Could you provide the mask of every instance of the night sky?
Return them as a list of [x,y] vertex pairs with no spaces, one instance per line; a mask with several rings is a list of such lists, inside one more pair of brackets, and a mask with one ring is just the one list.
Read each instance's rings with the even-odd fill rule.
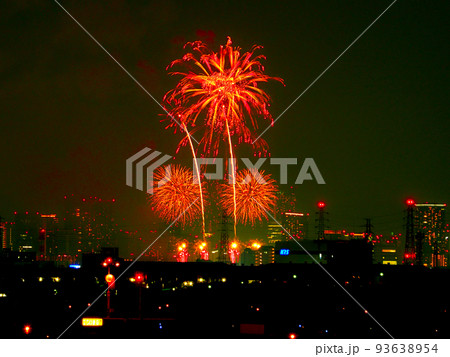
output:
[[[313,212],[317,200],[326,200],[330,214],[330,227],[363,226],[365,217],[372,217],[375,232],[401,231],[404,200],[410,196],[421,202],[449,202],[448,125],[449,61],[449,3],[445,1],[411,1],[399,0],[330,69],[264,136],[274,157],[313,157],[327,185],[307,182],[295,188],[299,210]],[[125,185],[125,159],[146,146],[174,156],[179,137],[166,130],[160,122],[162,110],[98,47],[56,3],[50,0],[2,2],[0,6],[0,105],[1,127],[0,154],[2,169],[0,192],[0,216],[8,216],[15,210],[53,211],[61,206],[63,195],[72,193],[117,199],[119,213],[139,221],[147,219],[145,194]],[[274,82],[264,87],[273,99],[272,114],[277,117],[392,1],[297,1],[293,2],[231,1],[99,1],[85,2],[61,0],[61,4],[159,101],[176,82],[166,74],[165,66],[183,54],[182,44],[201,38],[216,49],[231,35],[234,44],[248,51],[253,44],[262,44],[267,58],[266,73],[285,79],[286,87]],[[300,167],[290,169],[292,183]]]

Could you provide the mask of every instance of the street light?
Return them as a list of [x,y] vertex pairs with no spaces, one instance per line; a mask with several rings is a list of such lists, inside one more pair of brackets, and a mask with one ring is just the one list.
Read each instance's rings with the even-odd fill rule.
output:
[[111,274],[110,269],[111,265],[113,265],[113,263],[116,267],[120,267],[120,263],[116,261],[115,263],[111,257],[107,257],[102,263],[102,266],[108,268],[108,273],[105,277],[105,281],[108,283],[107,296],[107,317],[110,317],[112,311],[111,306],[111,292],[110,290],[115,288],[115,279],[114,275]]
[[32,330],[31,325],[27,324],[25,326],[24,324],[23,331],[26,335],[30,334]]
[[139,296],[138,300],[139,318],[140,319],[142,319],[142,287],[145,281],[145,277],[143,273],[141,272],[135,272],[135,274],[133,280],[131,278],[130,280],[138,286],[139,292],[138,296]]

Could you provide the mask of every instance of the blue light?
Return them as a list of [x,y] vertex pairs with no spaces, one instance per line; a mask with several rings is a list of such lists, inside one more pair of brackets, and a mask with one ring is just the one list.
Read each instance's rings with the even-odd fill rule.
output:
[[280,255],[288,255],[290,254],[290,250],[288,249],[280,249]]
[[298,325],[299,328],[303,328],[302,327],[301,323],[300,325]]
[[81,265],[77,264],[71,264],[70,263],[69,268],[78,269],[82,268],[81,267]]

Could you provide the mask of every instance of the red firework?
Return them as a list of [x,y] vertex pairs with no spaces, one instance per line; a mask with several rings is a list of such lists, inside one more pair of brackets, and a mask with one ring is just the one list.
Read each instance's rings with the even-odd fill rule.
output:
[[[216,155],[221,141],[231,140],[230,136],[236,139],[234,144],[245,143],[252,143],[254,132],[258,127],[257,118],[261,117],[273,122],[273,118],[268,110],[270,99],[266,92],[260,88],[260,84],[272,80],[283,82],[282,79],[266,75],[261,60],[266,58],[262,55],[253,55],[263,46],[254,46],[250,52],[241,53],[239,47],[233,47],[229,36],[227,44],[220,47],[218,52],[211,51],[204,42],[198,41],[185,44],[193,50],[185,54],[182,59],[175,60],[168,68],[181,64],[185,67],[185,71],[172,72],[171,74],[183,76],[176,87],[165,95],[164,101],[169,110],[170,115],[176,119],[178,123],[172,120],[168,127],[174,126],[177,130],[180,123],[185,125],[195,132],[203,128],[203,133],[201,142],[204,152]],[[259,140],[257,149],[264,151],[268,148],[264,141]],[[187,136],[180,144],[187,145]]]
[[[277,188],[275,180],[271,179],[270,175],[265,175],[263,171],[259,171],[255,169],[244,169],[236,173],[235,193],[236,191],[236,217],[238,221],[244,224],[248,222],[254,224],[256,220],[262,221],[262,217],[268,218],[267,212],[272,212],[276,202],[276,196]],[[234,208],[234,194],[233,185],[223,184],[222,190],[221,204],[229,215],[233,214]]]

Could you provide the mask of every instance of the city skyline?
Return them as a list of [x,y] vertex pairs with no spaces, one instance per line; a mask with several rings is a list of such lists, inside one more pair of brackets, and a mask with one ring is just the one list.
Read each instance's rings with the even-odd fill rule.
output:
[[[278,203],[275,208],[274,216],[263,222],[257,227],[238,224],[238,254],[242,253],[246,247],[254,250],[254,245],[272,247],[283,241],[290,241],[292,237],[302,242],[324,239],[328,241],[369,239],[373,246],[373,263],[404,264],[405,239],[408,235],[408,209],[413,201],[414,215],[412,233],[418,259],[417,264],[433,267],[448,267],[449,225],[446,221],[446,203],[419,203],[409,199],[404,204],[401,220],[396,225],[403,224],[402,230],[392,230],[387,234],[382,234],[375,229],[372,218],[365,218],[366,224],[341,226],[331,223],[325,202],[318,202],[314,213],[302,213],[295,209],[296,198],[292,190],[288,195],[279,193]],[[99,197],[77,197],[70,194],[63,197],[65,208],[60,212],[13,212],[9,219],[2,217],[2,249],[16,252],[35,253],[38,260],[81,264],[83,254],[100,252],[102,247],[118,247],[121,258],[134,259],[165,229],[165,222],[156,216],[145,226],[134,226],[117,215],[114,208],[117,199],[106,200]],[[176,225],[159,244],[141,259],[159,261],[175,261],[177,248],[183,241],[189,251],[185,261],[194,261],[202,256],[196,247],[200,242],[201,230],[199,223],[183,227]],[[213,216],[207,215],[207,245],[202,249],[213,261],[217,260],[217,245],[223,226],[220,220],[211,220]],[[388,254],[381,254],[380,249]],[[235,263],[241,263],[239,258]]]

